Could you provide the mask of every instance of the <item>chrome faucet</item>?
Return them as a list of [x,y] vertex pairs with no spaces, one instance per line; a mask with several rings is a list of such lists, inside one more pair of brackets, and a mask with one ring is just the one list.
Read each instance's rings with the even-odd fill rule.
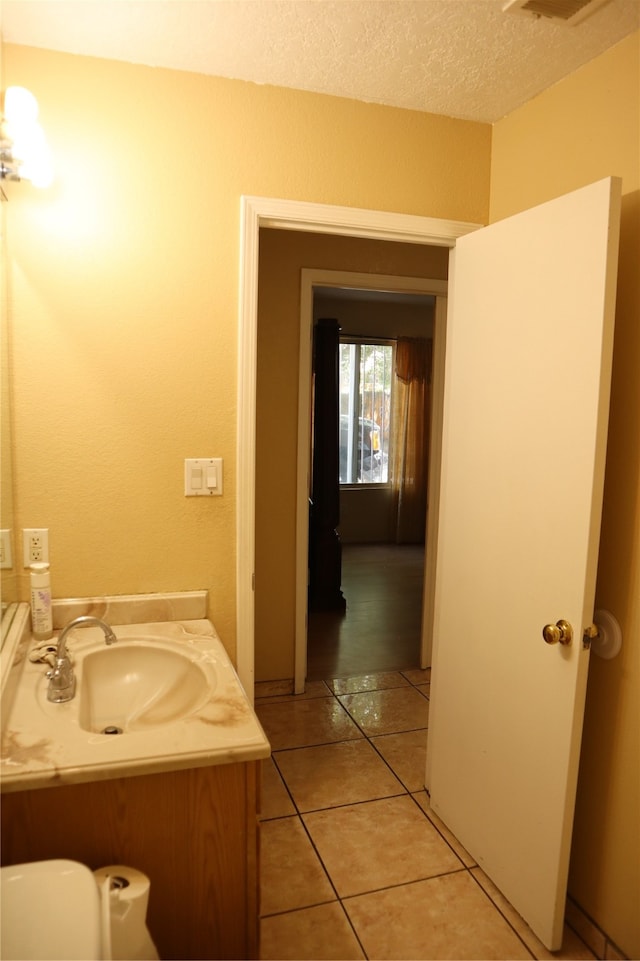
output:
[[63,703],[72,700],[75,694],[76,680],[71,663],[66,651],[66,642],[67,636],[72,629],[79,626],[98,626],[104,631],[106,645],[110,645],[116,642],[117,638],[113,631],[107,624],[97,617],[87,615],[74,618],[59,634],[55,665],[46,675],[49,680],[47,695],[48,700],[55,703]]

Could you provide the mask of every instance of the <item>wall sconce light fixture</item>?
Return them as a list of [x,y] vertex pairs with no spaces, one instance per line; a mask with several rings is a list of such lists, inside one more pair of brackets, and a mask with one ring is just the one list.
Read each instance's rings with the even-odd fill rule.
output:
[[43,130],[38,120],[38,103],[32,93],[23,87],[10,87],[4,92],[2,118],[0,132],[0,179],[17,180],[28,180],[38,187],[48,187],[53,181],[53,168],[51,152]]

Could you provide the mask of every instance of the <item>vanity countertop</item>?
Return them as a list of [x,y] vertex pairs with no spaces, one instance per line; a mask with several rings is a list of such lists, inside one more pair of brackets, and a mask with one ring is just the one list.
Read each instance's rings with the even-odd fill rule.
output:
[[[49,704],[45,697],[47,664],[30,662],[28,654],[36,643],[27,638],[18,647],[12,671],[17,673],[12,685],[11,703],[5,708],[0,759],[0,778],[3,792],[17,791],[238,762],[258,760],[270,756],[270,746],[222,643],[209,619],[198,618],[135,624],[112,625],[117,636],[123,640],[147,636],[187,645],[207,660],[215,674],[215,686],[210,696],[192,714],[182,719],[146,730],[137,730],[117,736],[96,733],[83,729],[78,722],[78,707],[72,703]],[[72,656],[95,637],[102,641],[100,628],[84,627],[69,635],[68,647]],[[81,667],[77,684],[82,684]]]

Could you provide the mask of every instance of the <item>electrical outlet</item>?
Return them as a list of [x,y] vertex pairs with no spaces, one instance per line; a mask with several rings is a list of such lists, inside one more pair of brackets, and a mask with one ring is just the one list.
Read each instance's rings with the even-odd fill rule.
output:
[[13,566],[11,530],[2,530],[0,533],[0,569],[11,569]]
[[23,541],[24,567],[29,567],[32,563],[49,561],[48,538],[48,529],[23,529]]

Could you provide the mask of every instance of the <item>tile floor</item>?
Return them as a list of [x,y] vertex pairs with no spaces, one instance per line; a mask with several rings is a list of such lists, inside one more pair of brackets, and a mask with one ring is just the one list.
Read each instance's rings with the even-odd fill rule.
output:
[[423,545],[372,544],[361,545],[342,544],[342,568],[341,587],[347,606],[346,613],[334,611],[309,611],[307,638],[307,679],[312,680],[352,676],[368,673],[394,672],[419,667],[425,554]]
[[566,926],[562,952],[548,952],[432,811],[423,785],[429,706],[429,671],[411,670],[309,682],[304,696],[275,695],[267,683],[256,687],[256,710],[272,745],[273,755],[263,764],[260,840],[260,959],[271,959],[499,959],[591,959],[595,957],[572,930]]

